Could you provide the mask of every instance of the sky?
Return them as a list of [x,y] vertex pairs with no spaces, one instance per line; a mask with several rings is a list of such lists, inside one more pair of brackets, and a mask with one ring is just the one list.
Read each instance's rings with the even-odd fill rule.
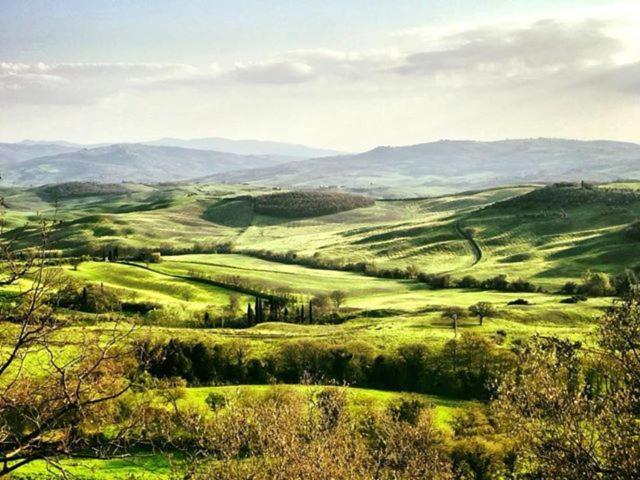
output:
[[406,145],[442,139],[493,140],[507,138],[555,137],[640,141],[640,2],[587,0],[393,0],[232,0],[0,0],[0,141],[63,140],[85,143],[151,140],[162,137],[196,138],[205,137],[246,138],[292,142],[348,151],[360,151],[380,145]]

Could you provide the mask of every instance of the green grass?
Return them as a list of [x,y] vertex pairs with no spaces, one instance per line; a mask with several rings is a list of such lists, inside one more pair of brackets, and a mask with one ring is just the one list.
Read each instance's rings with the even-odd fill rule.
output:
[[[171,336],[204,339],[214,342],[245,341],[258,351],[269,349],[280,342],[295,339],[321,339],[332,342],[362,342],[381,350],[394,348],[404,343],[421,342],[436,348],[454,336],[449,321],[441,319],[441,311],[448,306],[467,307],[481,301],[493,302],[498,314],[480,326],[474,317],[461,321],[460,329],[493,336],[499,329],[507,332],[507,344],[537,333],[586,340],[597,325],[594,321],[612,303],[610,298],[593,298],[577,304],[566,304],[559,302],[567,296],[538,293],[516,293],[455,289],[432,289],[418,282],[375,278],[348,272],[330,271],[276,263],[241,255],[205,254],[170,257],[160,264],[150,264],[151,271],[141,267],[103,262],[89,262],[81,264],[76,273],[66,266],[66,271],[74,277],[107,285],[129,292],[134,299],[155,301],[165,305],[174,304],[193,309],[201,309],[207,306],[222,307],[228,303],[230,290],[177,278],[193,270],[214,277],[221,275],[235,275],[269,288],[287,288],[299,294],[302,302],[314,295],[342,288],[347,294],[343,312],[353,318],[339,325],[303,325],[273,322],[267,322],[248,329],[210,329],[162,328],[158,326],[140,327],[139,332],[166,338]],[[530,306],[507,306],[508,302],[518,298],[528,299]],[[241,303],[251,301],[251,297],[241,296]],[[184,291],[189,291],[189,301],[185,300]]]
[[127,292],[127,296],[133,301],[153,301],[161,304],[174,303],[185,305],[201,307],[209,305],[222,306],[229,304],[229,295],[235,292],[222,288],[178,278],[174,278],[165,274],[121,264],[104,262],[86,262],[79,265],[77,271],[65,266],[66,273],[72,277],[88,282],[102,283],[106,286],[114,287]]
[[[108,480],[112,479],[123,480],[151,480],[168,479],[172,470],[170,461],[166,455],[140,452],[123,458],[104,460],[78,459],[67,459],[60,462],[65,471],[73,478],[79,480]],[[11,478],[23,480],[49,480],[62,478],[59,470],[42,461],[35,461],[13,474]]]

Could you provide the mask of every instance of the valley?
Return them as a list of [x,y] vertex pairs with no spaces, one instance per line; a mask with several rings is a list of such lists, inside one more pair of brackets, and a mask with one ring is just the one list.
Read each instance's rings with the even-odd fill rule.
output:
[[[207,410],[210,400],[235,405],[244,402],[270,402],[275,394],[316,400],[324,389],[346,388],[350,415],[358,417],[413,401],[429,406],[437,424],[455,445],[455,421],[477,408],[484,411],[491,394],[488,383],[513,361],[513,354],[534,338],[560,338],[594,348],[598,345],[599,320],[625,286],[623,279],[638,272],[637,241],[629,232],[640,213],[639,183],[519,185],[424,198],[363,200],[350,194],[323,190],[291,194],[285,189],[247,185],[187,183],[161,184],[75,182],[32,188],[4,187],[6,238],[24,252],[39,247],[42,220],[48,232],[44,271],[56,279],[58,294],[53,294],[56,316],[66,323],[61,332],[71,346],[89,333],[100,337],[132,329],[126,340],[148,361],[146,387],[138,393],[165,412],[171,408]],[[103,478],[89,473],[95,467],[111,478],[166,478],[184,458],[176,446],[173,461],[161,454],[142,451],[129,460],[69,461],[64,465],[82,478]],[[29,289],[30,276],[2,289],[6,299]],[[19,478],[46,474],[47,466],[34,461]],[[449,367],[451,348],[468,360],[465,365]],[[388,368],[406,372],[394,379],[381,372]],[[480,305],[490,305],[485,318],[476,316]],[[197,354],[211,359],[199,371]],[[477,362],[481,350],[492,367]],[[186,358],[175,365],[172,355]]]

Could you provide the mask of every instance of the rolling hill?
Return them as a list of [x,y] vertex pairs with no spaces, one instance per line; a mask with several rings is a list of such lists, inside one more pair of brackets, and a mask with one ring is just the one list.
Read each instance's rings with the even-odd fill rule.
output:
[[289,187],[341,186],[352,191],[365,191],[371,194],[386,197],[421,195],[433,195],[512,184],[553,182],[565,180],[611,181],[623,178],[640,178],[640,145],[613,141],[584,141],[542,138],[488,142],[466,141],[445,141],[398,147],[379,147],[367,152],[355,155],[343,155],[282,164],[265,168],[222,173],[207,177],[203,181],[222,181],[232,183],[251,183]]
[[[108,246],[119,245],[121,252],[158,248],[164,254],[217,252],[222,246],[231,245],[234,251],[278,260],[295,258],[304,264],[340,265],[349,262],[364,262],[391,269],[413,266],[433,274],[448,274],[455,278],[471,275],[482,280],[503,273],[513,280],[523,278],[545,288],[556,289],[569,280],[577,280],[589,268],[615,275],[627,268],[640,269],[637,253],[638,242],[626,232],[640,217],[640,184],[605,184],[592,187],[570,186],[514,186],[429,198],[369,202],[354,209],[327,214],[316,201],[316,212],[305,212],[304,218],[284,217],[271,209],[256,208],[256,202],[276,207],[282,195],[267,187],[183,184],[178,185],[92,184],[69,184],[28,189],[14,189],[3,192],[6,201],[8,229],[22,227],[37,211],[46,216],[55,214],[58,220],[50,238],[52,247],[71,254],[100,253]],[[34,226],[22,235],[21,246],[38,244],[39,230]]]

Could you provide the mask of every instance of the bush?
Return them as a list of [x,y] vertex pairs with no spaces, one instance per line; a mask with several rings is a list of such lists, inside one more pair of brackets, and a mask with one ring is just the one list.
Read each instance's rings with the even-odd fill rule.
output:
[[579,292],[585,295],[594,296],[605,296],[612,295],[614,292],[610,278],[606,273],[587,271],[582,275],[582,284],[579,289]]
[[412,424],[416,424],[422,411],[425,407],[424,403],[415,399],[402,399],[389,406],[388,410],[390,415],[394,420],[406,422]]
[[575,304],[581,302],[587,301],[587,297],[583,295],[574,295],[574,296],[567,298],[561,300],[560,303],[567,304]]
[[227,401],[225,396],[220,393],[212,392],[207,395],[205,401],[206,403],[213,411],[217,411],[223,408],[227,405]]
[[507,305],[513,306],[517,306],[519,305],[521,306],[525,306],[530,305],[530,302],[528,300],[520,298],[508,302]]
[[571,281],[567,281],[561,289],[559,293],[571,295],[575,294],[578,290],[580,286],[576,283]]
[[458,281],[458,287],[463,288],[467,288],[474,289],[480,287],[480,281],[474,277],[470,275],[467,275]]

